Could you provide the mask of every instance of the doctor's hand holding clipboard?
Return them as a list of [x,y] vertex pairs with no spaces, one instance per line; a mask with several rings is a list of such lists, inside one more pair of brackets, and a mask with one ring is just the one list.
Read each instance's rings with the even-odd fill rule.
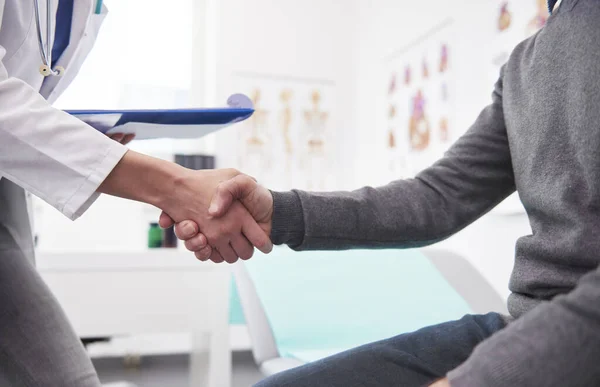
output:
[[82,215],[102,193],[149,203],[160,208],[177,222],[192,220],[206,229],[223,230],[222,236],[208,242],[216,248],[223,260],[252,254],[254,244],[266,252],[272,248],[269,239],[241,204],[233,209],[231,217],[214,220],[208,215],[208,203],[219,182],[238,174],[236,170],[191,171],[169,162],[152,158],[129,150],[121,144],[130,141],[133,133],[124,134],[110,133],[114,141],[78,118],[51,106],[72,81],[93,45],[102,19],[108,8],[99,0],[0,0],[0,279],[0,341],[2,345],[0,360],[0,384],[36,386],[101,387],[100,381],[84,348],[68,322],[63,311],[33,267],[34,250],[26,191],[40,197],[73,221]]
[[113,134],[109,134],[108,137],[117,142],[121,143],[122,145],[126,145],[132,141],[135,137],[135,134],[115,133]]

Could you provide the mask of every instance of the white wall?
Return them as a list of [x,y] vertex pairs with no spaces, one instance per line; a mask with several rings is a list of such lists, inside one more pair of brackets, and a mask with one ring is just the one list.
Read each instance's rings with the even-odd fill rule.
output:
[[[358,3],[361,20],[359,25],[357,65],[358,77],[356,100],[357,110],[357,127],[358,157],[356,185],[376,185],[384,183],[382,174],[377,172],[384,165],[378,154],[379,144],[385,143],[385,130],[373,130],[373,128],[385,128],[386,106],[383,93],[389,81],[384,65],[385,58],[449,19],[453,19],[456,30],[456,40],[453,46],[453,62],[457,77],[456,88],[456,121],[458,130],[466,131],[484,106],[491,102],[491,93],[493,89],[488,71],[488,37],[490,28],[495,28],[494,19],[489,18],[490,3],[478,0],[457,0],[451,1],[429,0],[410,1],[386,0],[363,0]],[[508,296],[508,280],[513,264],[515,239],[531,232],[525,214],[507,216],[490,214],[439,246],[458,252],[468,258],[503,296]]]

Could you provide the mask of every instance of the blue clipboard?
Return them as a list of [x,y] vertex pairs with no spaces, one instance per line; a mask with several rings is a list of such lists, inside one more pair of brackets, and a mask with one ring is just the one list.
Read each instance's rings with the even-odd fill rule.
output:
[[198,138],[245,120],[251,117],[254,112],[253,104],[249,98],[244,95],[236,94],[227,99],[229,107],[209,109],[205,108],[199,109],[139,110],[66,110],[66,112],[88,124],[104,134],[116,133],[135,134],[137,139],[176,138]]

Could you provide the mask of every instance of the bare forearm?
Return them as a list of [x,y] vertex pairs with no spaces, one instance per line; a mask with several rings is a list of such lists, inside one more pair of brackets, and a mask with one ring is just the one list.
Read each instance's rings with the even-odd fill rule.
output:
[[165,211],[174,221],[179,222],[184,220],[207,221],[208,217],[207,212],[210,201],[218,184],[222,181],[230,179],[240,172],[230,169],[195,171],[184,168],[174,163],[144,155],[130,150],[125,155],[105,180],[99,187],[98,192],[127,199],[151,204]]
[[125,155],[98,189],[98,192],[110,195],[150,204],[158,207],[163,208],[168,197],[172,195],[177,183],[189,172],[184,168],[172,163],[141,154],[130,150]]
[[237,170],[230,169],[195,171],[184,168],[172,163],[129,151],[117,165],[99,188],[98,192],[151,204],[163,210],[169,221],[177,222],[190,221],[196,224],[191,227],[203,229],[206,242],[218,249],[220,261],[235,262],[238,257],[251,258],[254,245],[266,253],[270,252],[272,246],[266,234],[239,202],[231,214],[222,219],[214,219],[208,212],[210,202],[220,182],[229,180],[239,174]]

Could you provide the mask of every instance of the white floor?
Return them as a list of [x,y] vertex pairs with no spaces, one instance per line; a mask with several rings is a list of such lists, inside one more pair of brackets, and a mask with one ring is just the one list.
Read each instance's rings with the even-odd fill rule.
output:
[[[188,380],[188,357],[183,355],[162,356],[142,357],[138,366],[133,366],[120,358],[93,359],[102,383],[129,382],[138,387],[189,387]],[[234,352],[232,359],[233,364],[232,387],[249,387],[263,378],[254,363],[251,352]]]

